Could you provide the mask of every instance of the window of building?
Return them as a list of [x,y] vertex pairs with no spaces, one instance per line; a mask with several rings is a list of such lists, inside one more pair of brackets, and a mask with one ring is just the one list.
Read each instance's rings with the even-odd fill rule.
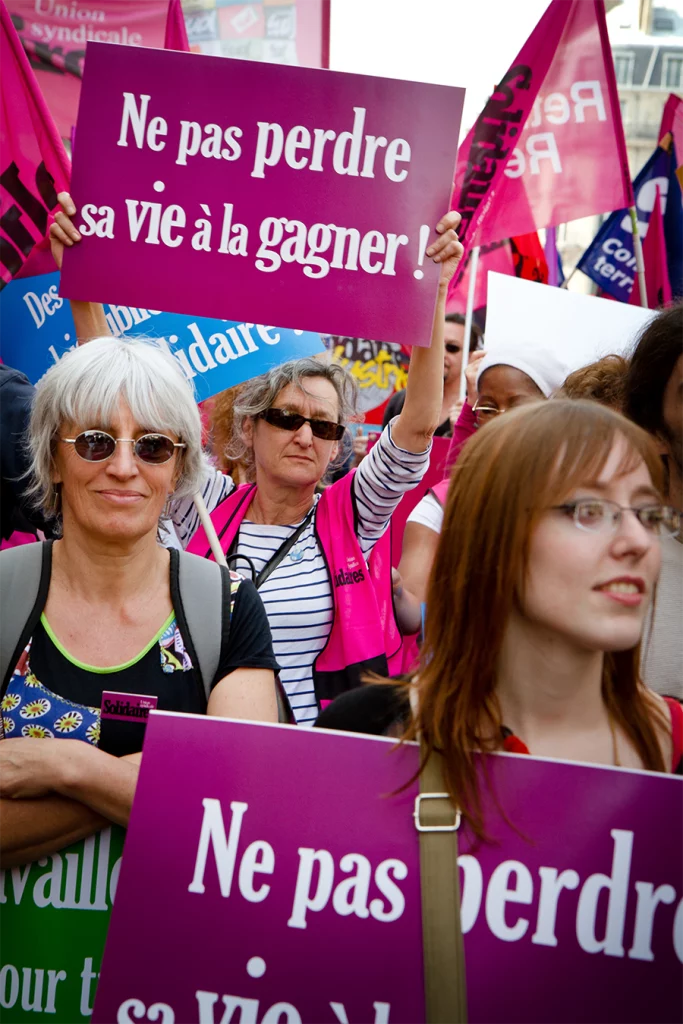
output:
[[666,14],[655,11],[653,21],[653,34],[673,34],[675,31],[675,23],[673,17],[667,12]]
[[662,81],[662,85],[666,88],[671,89],[681,89],[683,82],[683,54],[679,55],[666,54],[664,58]]
[[618,85],[625,86],[631,86],[633,83],[635,56],[633,52],[623,52],[619,53],[614,53],[614,60],[616,80]]

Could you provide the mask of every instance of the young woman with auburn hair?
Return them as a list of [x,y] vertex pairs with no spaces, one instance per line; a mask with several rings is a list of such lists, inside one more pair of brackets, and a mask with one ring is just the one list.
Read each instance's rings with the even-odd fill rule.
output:
[[683,716],[676,701],[666,702],[643,686],[639,672],[641,634],[654,599],[662,546],[680,527],[680,515],[661,503],[662,472],[657,450],[646,433],[615,412],[592,401],[554,401],[525,407],[500,418],[468,443],[454,469],[427,597],[426,629],[419,670],[411,686],[372,685],[339,699],[319,716],[318,726],[388,732],[400,718],[405,739],[425,738],[428,748],[442,751],[448,788],[476,833],[482,826],[474,754],[478,751],[505,751],[658,771],[680,770]]

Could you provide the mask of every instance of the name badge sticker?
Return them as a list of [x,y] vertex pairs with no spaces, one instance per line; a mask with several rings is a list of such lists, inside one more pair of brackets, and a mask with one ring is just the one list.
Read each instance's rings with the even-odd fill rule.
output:
[[101,716],[102,720],[137,721],[146,722],[150,711],[157,707],[158,698],[154,696],[125,693],[113,691],[104,691],[102,695],[101,710]]

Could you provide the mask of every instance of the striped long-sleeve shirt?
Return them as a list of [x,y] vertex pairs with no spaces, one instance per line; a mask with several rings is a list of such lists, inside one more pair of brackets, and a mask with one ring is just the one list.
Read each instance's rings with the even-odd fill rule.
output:
[[[318,714],[313,682],[313,663],[327,643],[333,620],[333,597],[329,573],[314,531],[314,522],[312,518],[294,546],[259,589],[270,624],[276,659],[281,668],[281,677],[298,724],[311,725]],[[354,493],[358,516],[357,530],[361,550],[367,560],[375,544],[387,529],[391,515],[404,494],[419,483],[429,463],[429,450],[418,454],[402,450],[392,441],[390,424],[359,467],[354,478]],[[245,519],[240,526],[237,553],[249,557],[258,573],[300,524],[278,525],[257,524]],[[230,479],[218,474],[205,484],[204,497],[210,511],[235,487]],[[198,527],[195,509],[188,505],[178,510],[174,520],[181,542],[186,545]],[[248,563],[237,562],[236,569],[245,572]]]

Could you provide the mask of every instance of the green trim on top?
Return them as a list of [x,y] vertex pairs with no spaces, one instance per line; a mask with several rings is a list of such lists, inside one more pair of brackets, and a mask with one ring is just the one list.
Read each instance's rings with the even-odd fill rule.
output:
[[55,646],[68,661],[77,667],[86,671],[97,674],[109,674],[119,672],[132,666],[142,659],[159,640],[164,633],[175,619],[175,612],[173,611],[157,633],[141,652],[125,663],[110,667],[99,667],[84,663],[74,657],[68,652],[57,638],[51,628],[44,613],[41,614],[40,620],[46,632]]

